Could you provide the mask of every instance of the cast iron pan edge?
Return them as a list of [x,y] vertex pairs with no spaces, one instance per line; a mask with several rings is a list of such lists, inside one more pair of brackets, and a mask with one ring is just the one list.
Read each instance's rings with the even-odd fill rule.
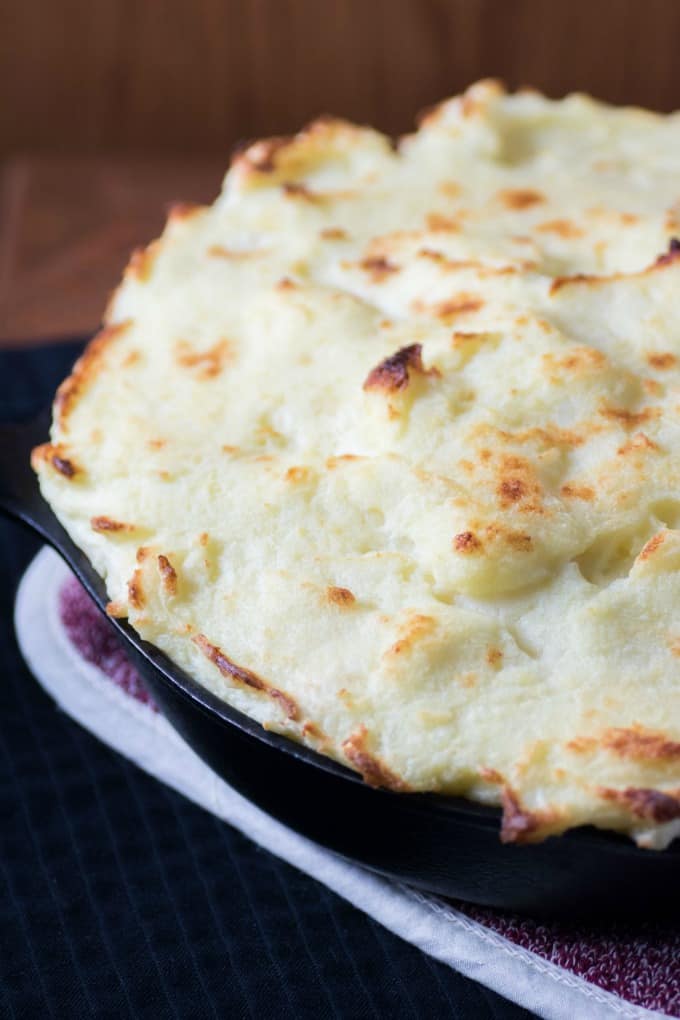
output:
[[[676,914],[680,906],[680,841],[663,852],[639,850],[628,838],[586,827],[530,846],[502,845],[499,839],[500,811],[458,798],[429,795],[407,795],[369,788],[354,772],[284,737],[265,731],[260,725],[202,688],[153,646],[141,640],[126,622],[107,618],[123,640],[131,659],[169,720],[202,759],[247,798],[292,828],[342,855],[387,876],[428,891],[471,902],[544,917],[646,917]],[[33,529],[64,558],[103,612],[107,600],[103,582],[68,536],[40,494],[37,481],[29,465],[29,450],[47,436],[49,413],[45,413],[31,423],[0,427],[0,510]]]

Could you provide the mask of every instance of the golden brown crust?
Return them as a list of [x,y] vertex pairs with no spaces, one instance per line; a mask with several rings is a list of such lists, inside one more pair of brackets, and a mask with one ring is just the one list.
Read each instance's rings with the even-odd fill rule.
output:
[[192,637],[193,641],[201,651],[217,668],[224,677],[240,685],[262,692],[277,702],[290,720],[297,720],[300,715],[298,705],[292,697],[269,683],[250,670],[234,663],[227,657],[219,647],[213,644],[201,633]]
[[411,380],[411,373],[416,373],[422,376],[439,374],[436,369],[425,370],[422,361],[422,344],[412,344],[399,350],[394,354],[385,359],[369,373],[363,385],[364,390],[373,390],[394,393],[404,389],[408,386]]
[[232,159],[232,165],[238,165],[244,170],[261,174],[271,174],[276,170],[279,153],[290,145],[294,144],[295,136],[289,135],[287,136],[278,136],[260,140],[254,143],[247,143],[234,152]]
[[285,481],[293,483],[293,484],[305,482],[310,477],[310,470],[307,466],[301,465],[294,465],[287,469],[284,477]]
[[455,551],[464,554],[471,554],[481,551],[482,544],[478,537],[471,531],[466,531],[455,535],[453,541],[453,547]]
[[541,513],[543,509],[542,499],[543,493],[535,471],[530,462],[523,457],[512,455],[501,455],[496,492],[500,506],[505,510],[514,505],[523,512],[532,513]]
[[617,451],[617,455],[625,455],[632,452],[640,452],[646,450],[658,452],[660,448],[657,443],[652,440],[643,432],[638,432],[629,440],[620,447]]
[[499,667],[503,659],[503,653],[501,649],[491,645],[486,652],[486,660],[488,664],[495,668]]
[[368,256],[360,262],[360,267],[370,275],[372,282],[377,283],[381,283],[389,276],[399,271],[399,267],[389,261],[387,257],[379,255]]
[[460,226],[459,222],[451,217],[435,212],[427,214],[426,221],[427,228],[430,232],[437,233],[455,233],[460,231]]
[[632,428],[640,425],[659,417],[662,411],[657,407],[647,407],[642,409],[638,412],[634,412],[624,408],[619,408],[610,406],[606,406],[600,409],[600,414],[607,419],[618,422],[625,428]]
[[550,828],[559,819],[556,811],[530,811],[522,805],[519,796],[507,783],[503,788],[501,797],[502,811],[502,817],[500,838],[503,843],[514,843],[519,844],[530,843],[542,839]]
[[648,730],[639,726],[609,728],[598,736],[576,737],[566,745],[568,749],[577,753],[594,751],[601,748],[612,753],[621,758],[638,761],[680,761],[680,742],[670,739],[665,733]]
[[207,350],[197,351],[191,348],[190,344],[185,341],[178,341],[175,348],[175,354],[178,364],[185,368],[195,369],[197,378],[202,379],[212,379],[219,375],[232,355],[231,345],[226,338],[221,338]]
[[595,490],[590,486],[569,482],[562,485],[560,489],[560,493],[563,497],[571,499],[577,499],[585,501],[592,501],[595,497]]
[[436,630],[437,622],[433,617],[420,613],[410,613],[405,621],[399,629],[399,638],[385,653],[385,657],[398,657],[410,652],[419,641]]
[[642,549],[638,556],[639,561],[645,561],[652,557],[664,542],[667,535],[662,531],[653,536],[647,542]]
[[34,448],[31,453],[31,463],[34,470],[38,470],[41,463],[48,464],[63,477],[70,481],[74,479],[82,470],[71,457],[66,455],[65,448],[62,444],[45,443]]
[[131,324],[129,319],[116,324],[105,326],[90,342],[81,356],[76,362],[71,373],[58,388],[54,404],[54,413],[61,429],[65,431],[68,429],[68,421],[75,402],[100,369],[103,357],[109,346],[127,331]]
[[249,249],[231,249],[219,244],[214,244],[209,246],[206,253],[210,257],[220,258],[232,261],[238,261],[261,257],[269,253],[265,248]]
[[[145,596],[143,591],[141,570],[137,567],[127,584],[128,594],[128,600],[130,605],[135,609],[139,611],[145,606]],[[138,560],[139,558],[139,550],[138,552]]]
[[134,525],[112,519],[103,515],[91,517],[90,523],[92,530],[104,534],[108,533],[133,532],[137,529]]
[[666,371],[674,368],[677,364],[677,356],[670,352],[652,352],[647,355],[647,362],[652,368],[658,371]]
[[155,260],[159,252],[160,248],[158,241],[154,241],[147,246],[141,246],[134,249],[125,270],[125,275],[133,277],[142,283],[147,282],[151,274]]
[[167,594],[171,596],[176,595],[178,581],[177,574],[170,561],[164,554],[159,554],[157,558],[158,569],[161,576],[163,586]]
[[329,227],[321,230],[320,233],[320,237],[325,240],[335,240],[340,241],[348,239],[348,233],[344,228],[336,227]]
[[286,181],[282,185],[282,189],[285,195],[290,198],[303,200],[311,204],[321,204],[329,197],[314,191],[302,182]]
[[366,744],[368,734],[366,726],[362,725],[342,743],[342,749],[347,758],[369,786],[386,788],[398,792],[408,792],[410,788],[407,783],[388,768],[377,755],[368,751]]
[[109,601],[105,608],[106,614],[112,618],[126,618],[128,614],[127,610],[127,606],[123,603],[116,601]]
[[206,207],[198,203],[183,201],[170,204],[168,211],[168,220],[181,221],[191,218],[205,209]]
[[459,317],[479,311],[484,305],[484,301],[479,295],[462,292],[449,299],[430,306],[426,305],[419,301],[414,302],[414,312],[429,314],[446,323],[452,322]]
[[498,196],[500,200],[508,209],[517,211],[524,210],[532,206],[546,202],[545,196],[539,190],[528,188],[515,188],[502,190]]
[[356,600],[355,596],[348,588],[332,586],[327,589],[326,595],[329,602],[341,608],[350,608],[355,604]]
[[680,791],[669,793],[664,793],[653,789],[628,787],[623,789],[599,788],[598,793],[602,798],[619,804],[636,817],[658,824],[662,824],[680,818]]
[[536,228],[537,231],[543,233],[552,233],[564,239],[576,239],[584,235],[584,231],[582,230],[571,221],[567,219],[556,219],[540,223]]
[[565,287],[573,285],[581,285],[594,288],[621,280],[641,278],[660,270],[664,270],[680,262],[680,245],[674,246],[675,239],[672,239],[669,251],[659,256],[652,264],[638,272],[629,274],[618,272],[607,275],[596,275],[583,273],[554,277],[550,287],[550,294],[553,295]]

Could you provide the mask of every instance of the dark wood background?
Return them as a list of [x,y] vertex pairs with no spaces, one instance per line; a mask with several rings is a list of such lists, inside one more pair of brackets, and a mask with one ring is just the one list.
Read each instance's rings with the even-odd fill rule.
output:
[[580,88],[610,101],[635,103],[665,110],[680,107],[680,0],[278,0],[0,0],[0,342],[92,328],[131,245],[152,237],[161,227],[165,203],[174,198],[207,200],[215,194],[232,145],[243,138],[292,131],[322,111],[371,123],[393,134],[410,129],[417,111],[485,76],[501,76],[512,86],[532,84],[555,96]]
[[680,105],[680,4],[675,0],[280,0],[0,0],[0,152],[41,149],[84,152],[117,151],[193,152],[224,151],[238,138],[293,129],[318,112],[331,112],[370,122],[392,133],[407,129],[418,110],[483,75],[503,76],[513,85],[532,84],[554,95],[581,88],[615,102],[634,102],[666,110]]

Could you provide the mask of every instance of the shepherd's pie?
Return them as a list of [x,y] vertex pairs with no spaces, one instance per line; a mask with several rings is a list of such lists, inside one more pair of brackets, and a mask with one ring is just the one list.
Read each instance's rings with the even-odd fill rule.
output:
[[44,497],[106,582],[112,615],[121,616],[203,685],[267,726],[358,769],[368,783],[401,792],[436,791],[503,806],[502,839],[529,842],[583,823],[626,832],[644,846],[665,846],[680,827],[680,116],[609,107],[577,94],[556,102],[529,90],[509,95],[496,82],[482,82],[427,113],[416,132],[398,141],[340,120],[321,118],[294,137],[258,141],[237,153],[214,206],[175,206],[161,239],[134,255],[106,314],[106,324],[57,392],[50,443],[33,451]]

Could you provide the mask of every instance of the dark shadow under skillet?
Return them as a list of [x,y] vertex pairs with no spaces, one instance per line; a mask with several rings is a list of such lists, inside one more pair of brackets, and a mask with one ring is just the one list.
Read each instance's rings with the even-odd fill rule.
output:
[[[401,794],[371,788],[357,775],[336,762],[279,735],[267,732],[256,722],[223,702],[188,676],[155,647],[143,641],[126,622],[110,619],[143,679],[169,720],[194,750],[240,793],[292,828],[340,854],[386,876],[449,897],[538,916],[598,918],[673,915],[680,909],[680,840],[664,851],[641,850],[626,837],[585,827],[531,846],[502,845],[499,839],[500,811],[459,798],[435,795]],[[81,551],[74,545],[42,497],[29,463],[30,449],[47,437],[49,417],[46,413],[28,424],[0,427],[0,509],[33,529],[64,558],[103,612],[107,599],[103,583]]]

